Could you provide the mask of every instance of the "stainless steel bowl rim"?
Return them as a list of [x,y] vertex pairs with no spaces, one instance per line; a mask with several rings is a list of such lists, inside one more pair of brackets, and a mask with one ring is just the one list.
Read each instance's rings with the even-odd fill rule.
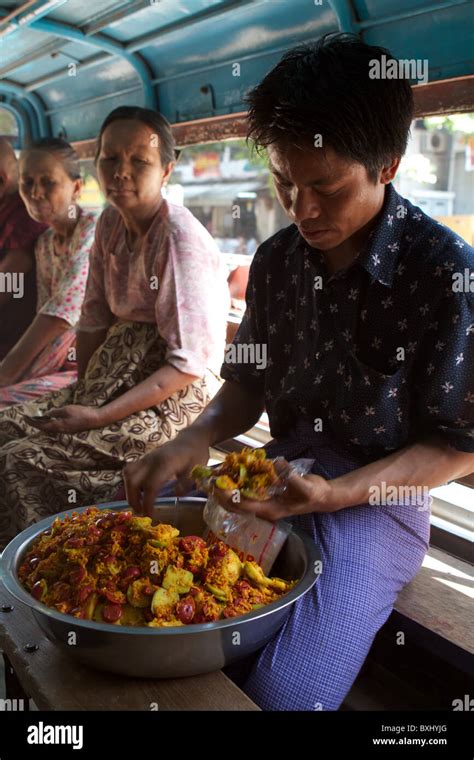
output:
[[[98,630],[118,635],[157,635],[164,636],[189,635],[204,631],[223,629],[235,625],[238,620],[239,625],[264,617],[277,609],[283,609],[305,593],[314,585],[318,577],[314,565],[318,555],[314,541],[303,531],[292,526],[292,530],[303,542],[307,551],[308,565],[305,573],[293,589],[281,598],[253,612],[219,621],[185,626],[164,627],[132,626],[122,626],[81,619],[57,611],[34,599],[21,584],[17,575],[18,560],[26,545],[50,527],[55,519],[84,512],[90,507],[74,508],[50,516],[24,530],[5,547],[0,559],[0,579],[9,593],[36,612],[66,623],[74,621],[74,625],[92,630]],[[127,501],[116,501],[91,506],[105,510],[131,510]],[[205,504],[206,498],[184,497],[179,500],[185,503],[193,502]],[[173,503],[173,498],[166,497],[155,499],[155,505]]]

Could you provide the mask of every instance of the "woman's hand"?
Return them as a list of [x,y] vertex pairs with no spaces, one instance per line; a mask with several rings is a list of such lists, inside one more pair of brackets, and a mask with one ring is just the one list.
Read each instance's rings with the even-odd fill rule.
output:
[[[286,489],[282,494],[265,501],[252,500],[241,497],[239,491],[226,491],[215,488],[213,494],[215,499],[224,507],[230,511],[252,513],[261,518],[271,521],[300,514],[315,512],[330,512],[335,511],[330,499],[331,489],[330,482],[317,475],[310,474],[303,476],[293,472],[289,476],[286,481]],[[274,465],[279,473],[288,467],[288,462],[281,459]]]
[[209,444],[207,438],[198,430],[186,429],[179,434],[176,439],[156,449],[137,461],[129,463],[123,470],[124,481],[128,503],[136,512],[152,516],[153,505],[157,493],[169,480],[178,479],[176,494],[183,495],[193,488],[193,481],[189,478],[192,468],[196,465],[207,464],[209,457]]
[[99,408],[80,405],[69,405],[57,408],[45,413],[42,417],[31,419],[30,423],[42,431],[49,433],[73,433],[96,429],[102,427],[102,423]]

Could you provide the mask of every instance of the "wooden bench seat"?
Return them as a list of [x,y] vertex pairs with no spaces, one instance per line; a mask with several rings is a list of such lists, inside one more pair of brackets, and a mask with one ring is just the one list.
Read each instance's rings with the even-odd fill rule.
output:
[[474,654],[473,602],[474,596],[474,575],[472,565],[435,548],[431,547],[424,560],[422,567],[413,581],[404,588],[397,598],[395,609],[401,614],[440,636],[448,642],[471,654]]

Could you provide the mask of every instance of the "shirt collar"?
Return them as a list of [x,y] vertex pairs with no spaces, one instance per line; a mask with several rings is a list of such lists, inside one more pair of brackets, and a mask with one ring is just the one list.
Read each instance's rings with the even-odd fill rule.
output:
[[396,269],[401,246],[402,235],[405,227],[408,210],[406,202],[395,190],[391,183],[386,186],[384,201],[377,224],[370,234],[367,245],[356,261],[359,265],[364,267],[373,279],[386,286],[391,287]]

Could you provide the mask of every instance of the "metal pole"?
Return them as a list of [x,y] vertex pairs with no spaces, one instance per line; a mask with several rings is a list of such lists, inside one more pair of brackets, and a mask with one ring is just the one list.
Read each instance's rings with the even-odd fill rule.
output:
[[[49,12],[58,8],[65,4],[69,0],[46,0],[39,4],[37,0],[27,3],[22,7],[18,8],[15,13],[16,18],[12,23],[8,24],[8,19],[11,19],[12,14],[9,14],[0,21],[0,27],[4,27],[0,32],[0,37],[13,33],[23,26],[29,27],[34,21],[46,16]],[[37,5],[31,10],[27,9],[33,5]]]
[[6,15],[0,22],[0,27],[7,23],[12,19],[13,19],[37,3],[37,0],[28,0],[28,2],[23,3],[23,4]]

